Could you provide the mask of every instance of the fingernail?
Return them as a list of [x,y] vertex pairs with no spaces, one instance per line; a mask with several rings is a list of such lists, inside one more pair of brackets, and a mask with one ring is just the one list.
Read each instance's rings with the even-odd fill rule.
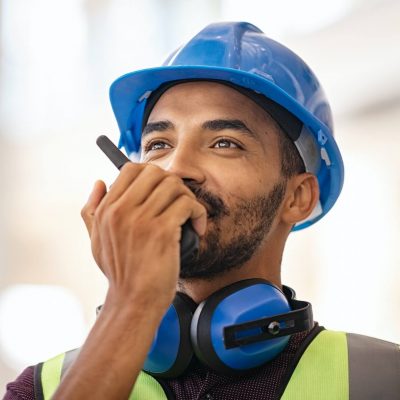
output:
[[193,221],[193,226],[197,233],[201,236],[202,236],[205,234],[207,225],[207,221],[206,218],[201,217]]

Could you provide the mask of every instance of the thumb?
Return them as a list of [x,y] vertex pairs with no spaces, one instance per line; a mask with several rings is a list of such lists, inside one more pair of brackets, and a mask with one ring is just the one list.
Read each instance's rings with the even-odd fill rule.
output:
[[106,186],[104,182],[98,179],[95,183],[91,193],[86,203],[82,209],[81,214],[87,229],[90,237],[92,228],[93,220],[95,212],[101,201],[107,192]]

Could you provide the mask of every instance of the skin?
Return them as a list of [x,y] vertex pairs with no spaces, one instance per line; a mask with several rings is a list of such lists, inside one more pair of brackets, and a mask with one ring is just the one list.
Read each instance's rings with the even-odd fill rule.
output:
[[[278,128],[267,113],[246,97],[231,88],[210,81],[176,85],[163,94],[151,112],[142,142],[142,164],[126,164],[108,193],[104,182],[98,181],[81,213],[90,235],[94,259],[109,281],[109,287],[103,308],[77,358],[54,395],[54,399],[95,399],[127,398],[142,367],[155,332],[178,287],[199,303],[215,291],[231,283],[248,278],[264,278],[281,287],[280,267],[284,246],[293,224],[306,218],[312,211],[318,199],[318,185],[315,176],[305,173],[285,180],[286,191],[269,232],[250,260],[241,267],[209,280],[203,279],[179,280],[179,245],[181,225],[190,218],[194,228],[201,238],[215,228],[213,218],[207,218],[207,205],[201,204],[183,183],[182,179],[193,181],[219,196],[228,206],[234,207],[237,202],[270,192],[276,183],[281,181]],[[220,219],[222,240],[224,244],[231,238],[234,222],[227,215]],[[217,120],[240,120],[248,129],[218,128],[206,122]]]

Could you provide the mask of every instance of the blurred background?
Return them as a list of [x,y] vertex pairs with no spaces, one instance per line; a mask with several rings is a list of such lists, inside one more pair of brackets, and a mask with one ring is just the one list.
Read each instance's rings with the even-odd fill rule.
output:
[[102,303],[107,284],[91,257],[90,243],[79,213],[95,180],[100,178],[111,184],[117,175],[115,169],[95,145],[96,136],[106,134],[116,142],[119,136],[108,99],[108,87],[114,79],[131,70],[159,65],[170,52],[211,22],[226,20],[245,20],[258,26],[271,37],[282,42],[302,56],[320,79],[331,101],[336,125],[336,136],[346,167],[345,185],[338,203],[323,220],[307,230],[291,234],[283,262],[284,282],[296,289],[298,297],[312,301],[316,320],[328,328],[361,333],[400,343],[399,291],[400,271],[400,134],[400,2],[396,0],[338,0],[327,2],[315,0],[248,0],[244,2],[225,0],[0,0],[0,169],[1,185],[0,208],[0,388],[13,379],[23,368],[80,345],[94,321],[96,306]]

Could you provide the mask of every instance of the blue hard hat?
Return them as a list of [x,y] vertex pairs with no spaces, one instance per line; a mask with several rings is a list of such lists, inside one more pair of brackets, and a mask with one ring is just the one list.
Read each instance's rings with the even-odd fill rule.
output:
[[293,230],[297,230],[307,227],[321,218],[330,210],[340,194],[343,185],[344,171],[341,155],[333,136],[333,130],[331,110],[323,90],[315,75],[303,60],[286,47],[266,37],[262,31],[253,25],[245,22],[222,22],[209,25],[181,47],[171,54],[161,67],[140,70],[124,75],[112,83],[110,90],[110,99],[121,133],[119,146],[124,147],[128,154],[139,151],[141,139],[143,118],[148,98],[161,85],[180,81],[207,80],[223,82],[263,96],[295,116],[301,123],[301,129],[292,138],[304,162],[307,171],[314,173],[317,177],[320,189],[320,198],[317,207],[308,219],[297,224]]

